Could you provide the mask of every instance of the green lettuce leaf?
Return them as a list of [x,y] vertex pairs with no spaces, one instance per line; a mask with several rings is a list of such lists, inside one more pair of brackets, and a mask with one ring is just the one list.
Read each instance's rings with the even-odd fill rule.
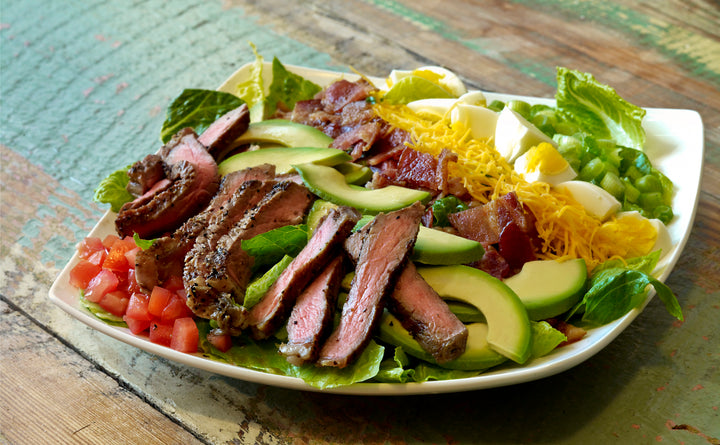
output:
[[432,98],[454,98],[454,96],[438,85],[424,78],[418,76],[410,75],[401,79],[390,88],[384,95],[382,100],[390,104],[405,104],[417,100]]
[[532,344],[531,357],[541,357],[549,353],[557,347],[561,343],[567,340],[567,337],[561,332],[551,326],[548,322],[544,321],[536,322],[531,320],[532,336]]
[[615,260],[611,260],[600,265],[593,272],[590,278],[589,289],[581,301],[570,313],[582,312],[582,320],[592,325],[604,325],[621,317],[631,310],[644,302],[648,294],[651,285],[670,314],[678,319],[683,320],[682,312],[677,299],[669,287],[652,276],[651,273],[657,263],[660,251],[656,251],[646,256],[630,259],[625,263]]
[[172,101],[166,112],[166,117],[161,129],[160,139],[165,144],[180,130],[187,127],[193,128],[199,135],[216,120],[226,113],[242,105],[246,102],[233,94],[212,90],[196,89],[185,89],[179,96]]
[[642,120],[646,113],[643,109],[632,104],[621,98],[613,88],[600,83],[590,74],[564,68],[558,66],[557,73],[558,88],[556,94],[557,107],[564,119],[578,126],[598,139],[612,139],[619,145],[640,150],[644,147],[646,135],[642,126]]
[[157,239],[150,239],[148,240],[140,238],[136,231],[133,235],[133,239],[136,245],[142,249],[140,250],[145,250],[149,249],[153,245],[156,240]]
[[298,254],[307,243],[310,234],[306,225],[302,224],[295,226],[286,226],[271,230],[247,240],[242,241],[242,249],[254,258],[253,270],[257,271],[274,264],[281,260],[286,255],[294,257]]
[[127,173],[130,166],[128,166],[112,173],[102,180],[94,192],[94,201],[101,203],[110,204],[112,211],[118,212],[123,204],[131,201],[135,198],[127,191],[126,187],[129,182],[129,177]]
[[318,85],[302,77],[287,70],[281,62],[275,57],[272,64],[272,69],[273,79],[269,89],[269,93],[265,98],[264,117],[267,118],[274,115],[277,108],[288,111],[293,109],[297,101],[312,99],[322,88]]
[[223,353],[210,344],[207,340],[207,334],[210,329],[210,324],[203,320],[197,322],[200,335],[199,345],[202,353],[208,358],[255,370],[276,374],[300,378],[310,385],[321,389],[325,389],[349,385],[369,380],[377,375],[384,353],[384,348],[373,341],[369,344],[358,358],[343,369],[331,367],[319,367],[312,364],[297,366],[288,363],[284,357],[278,353],[278,345],[272,340],[256,342],[247,337],[239,337],[234,339],[234,346],[228,351]]
[[267,291],[292,261],[293,257],[285,255],[282,259],[262,275],[251,282],[247,287],[244,299],[243,306],[248,309],[252,307],[260,301]]
[[264,99],[265,97],[263,75],[263,66],[264,58],[259,54],[255,45],[250,43],[251,47],[256,59],[250,66],[250,72],[245,81],[239,84],[236,88],[236,95],[245,101],[248,105],[250,112],[252,122],[260,121],[264,119]]

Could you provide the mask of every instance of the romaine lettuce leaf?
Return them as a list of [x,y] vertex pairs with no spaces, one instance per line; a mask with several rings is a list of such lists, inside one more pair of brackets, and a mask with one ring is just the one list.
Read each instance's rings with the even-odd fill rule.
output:
[[657,263],[659,250],[646,256],[628,260],[624,263],[618,260],[610,260],[597,267],[593,272],[590,278],[589,289],[579,304],[570,312],[570,316],[576,313],[582,312],[582,321],[594,325],[603,325],[611,322],[623,316],[629,311],[643,303],[647,296],[650,286],[652,286],[670,314],[678,319],[683,320],[681,308],[675,296],[668,286],[653,277],[651,273]]
[[381,99],[388,104],[405,104],[417,100],[433,98],[454,98],[454,96],[438,85],[427,79],[417,76],[411,75],[401,79],[390,88]]
[[567,340],[567,337],[561,332],[551,326],[548,322],[544,321],[536,322],[531,320],[532,336],[532,344],[531,357],[541,357],[549,353],[557,347],[561,343]]
[[642,126],[642,120],[645,115],[645,110],[630,103],[621,98],[613,88],[600,83],[590,74],[564,68],[558,66],[557,73],[557,79],[558,85],[556,95],[557,107],[565,120],[575,124],[597,139],[612,139],[619,145],[640,150],[644,147],[646,135]]
[[250,309],[259,302],[267,291],[292,261],[293,257],[285,255],[282,259],[262,275],[251,282],[246,289],[243,305],[245,308]]
[[216,120],[226,113],[242,105],[246,102],[233,94],[212,90],[196,89],[185,89],[179,96],[172,101],[166,112],[166,117],[161,129],[160,139],[165,144],[180,130],[187,127],[193,128],[197,134],[200,134]]
[[264,89],[263,72],[263,66],[264,58],[258,53],[255,44],[249,43],[257,59],[250,65],[250,72],[245,81],[239,84],[236,88],[236,95],[246,102],[250,110],[251,120],[252,122],[263,120]]
[[281,260],[286,255],[294,257],[298,254],[307,243],[310,235],[306,225],[302,224],[295,226],[285,226],[265,232],[250,239],[242,241],[242,249],[246,251],[250,256],[254,257],[253,272],[274,264]]
[[94,191],[94,199],[96,202],[110,204],[112,212],[118,212],[122,205],[133,200],[133,196],[127,191],[126,187],[129,182],[128,169],[129,171],[130,166],[120,169],[110,174],[104,179],[100,183]]
[[265,99],[264,117],[267,118],[273,116],[277,108],[288,111],[293,109],[297,101],[312,99],[322,88],[318,85],[302,77],[287,70],[281,62],[275,57],[272,64],[272,72],[273,76],[268,95]]
[[272,340],[256,342],[245,336],[236,338],[234,345],[231,349],[224,353],[218,350],[207,341],[207,334],[210,329],[210,325],[205,319],[197,322],[200,335],[199,348],[207,358],[225,362],[238,366],[270,373],[300,378],[310,385],[321,389],[325,389],[354,384],[372,379],[378,372],[384,353],[384,348],[373,341],[369,344],[358,358],[343,369],[331,367],[319,367],[312,364],[297,366],[288,363],[284,357],[278,353],[278,345]]

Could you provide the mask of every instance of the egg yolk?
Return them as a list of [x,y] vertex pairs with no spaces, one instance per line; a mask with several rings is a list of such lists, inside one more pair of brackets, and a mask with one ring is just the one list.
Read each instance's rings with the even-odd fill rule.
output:
[[552,175],[560,173],[568,167],[568,163],[557,150],[554,146],[546,142],[542,142],[529,150],[526,156],[527,162],[527,171],[538,171],[547,175]]

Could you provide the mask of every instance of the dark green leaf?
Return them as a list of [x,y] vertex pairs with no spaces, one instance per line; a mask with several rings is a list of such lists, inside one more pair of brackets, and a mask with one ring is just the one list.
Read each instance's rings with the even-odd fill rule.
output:
[[297,255],[307,243],[309,237],[309,233],[306,225],[299,225],[297,226],[286,226],[275,229],[254,237],[248,240],[242,241],[242,247],[250,256],[254,257],[255,261],[253,267],[254,270],[260,270],[279,261],[286,255],[293,257]]
[[453,195],[449,195],[445,197],[434,201],[432,205],[433,217],[433,226],[445,227],[450,225],[448,218],[448,214],[456,213],[468,209],[468,205]]
[[180,130],[187,127],[193,128],[197,134],[200,134],[216,120],[226,113],[244,104],[243,100],[232,94],[213,90],[195,89],[185,89],[170,105],[166,113],[166,117],[161,130],[161,142],[166,143]]
[[269,93],[265,99],[265,117],[273,116],[277,108],[285,110],[292,110],[297,101],[312,99],[321,89],[321,87],[303,77],[288,71],[278,59],[274,58],[272,63],[273,79],[269,89]]

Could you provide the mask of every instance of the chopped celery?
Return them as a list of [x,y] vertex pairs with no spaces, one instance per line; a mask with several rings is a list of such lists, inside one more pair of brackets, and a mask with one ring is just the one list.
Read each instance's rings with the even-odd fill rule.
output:
[[591,182],[602,177],[605,172],[605,163],[598,157],[594,158],[583,167],[579,173],[579,179],[587,182]]
[[641,206],[645,209],[650,211],[661,205],[664,205],[662,193],[658,192],[651,192],[647,193],[642,193],[639,201]]
[[531,107],[529,103],[519,100],[511,100],[507,102],[506,107],[516,112],[528,120],[530,117],[530,111]]
[[612,195],[618,200],[622,200],[625,192],[625,186],[622,180],[618,176],[617,174],[611,171],[607,171],[603,177],[600,184],[601,187]]
[[505,106],[505,103],[501,101],[497,100],[494,100],[486,107],[494,111],[498,112],[502,110]]

